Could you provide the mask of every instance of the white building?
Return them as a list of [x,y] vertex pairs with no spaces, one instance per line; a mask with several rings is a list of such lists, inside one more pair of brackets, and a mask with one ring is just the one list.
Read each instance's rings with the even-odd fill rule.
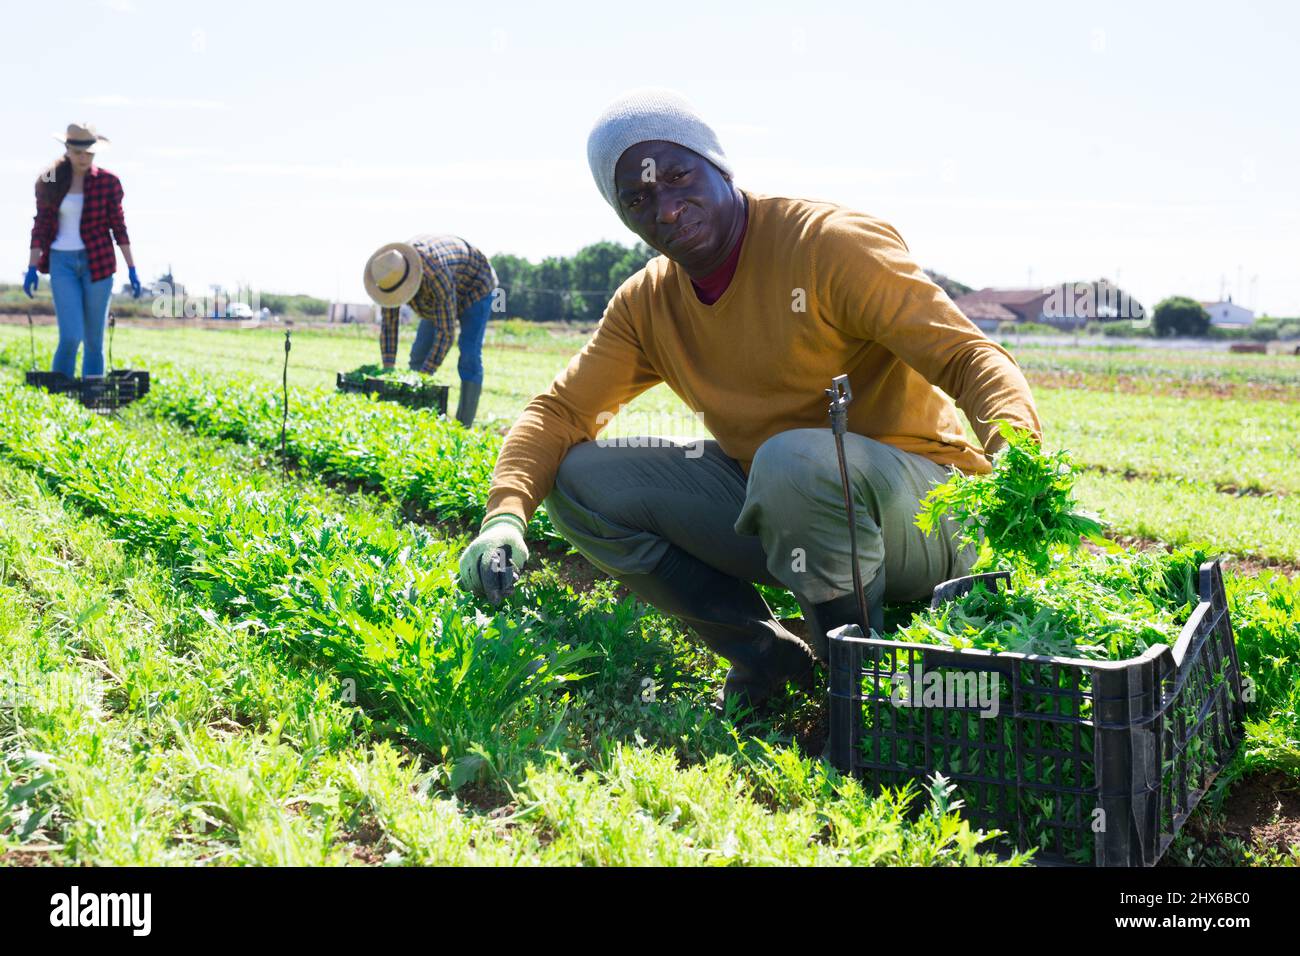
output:
[[1253,311],[1233,303],[1230,295],[1227,301],[1209,302],[1204,301],[1200,303],[1210,315],[1212,325],[1218,326],[1233,327],[1247,326],[1253,324],[1254,318]]
[[337,302],[333,302],[329,304],[328,317],[328,322],[353,323],[369,323],[378,320],[378,309],[372,304],[361,304]]

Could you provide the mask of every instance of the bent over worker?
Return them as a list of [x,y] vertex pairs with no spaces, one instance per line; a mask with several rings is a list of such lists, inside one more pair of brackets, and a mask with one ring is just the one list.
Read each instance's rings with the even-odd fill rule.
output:
[[[877,218],[836,205],[739,189],[714,131],[675,93],[650,90],[632,93],[606,109],[590,133],[587,159],[601,195],[630,230],[662,254],[617,289],[595,334],[547,389],[530,402],[508,433],[499,456],[480,533],[461,557],[462,586],[481,590],[481,566],[501,544],[525,561],[524,524],[543,499],[551,522],[586,557],[650,604],[686,623],[705,644],[731,663],[722,694],[756,704],[791,682],[810,685],[813,656],[825,655],[827,631],[847,623],[882,630],[881,602],[923,598],[942,580],[968,573],[977,549],[956,547],[950,518],[943,532],[927,537],[912,523],[922,496],[956,470],[985,474],[1002,440],[992,422],[999,417],[1042,436],[1028,382],[1008,352],[985,336],[917,265],[896,229]],[[592,441],[613,410],[663,381],[701,418],[715,440],[685,448],[651,439],[605,444]],[[860,568],[869,620],[862,621],[854,589],[846,518],[824,388],[846,372],[854,395],[845,443],[856,513]],[[810,647],[776,621],[754,584],[782,585],[797,596],[808,625]],[[971,420],[984,450],[967,442],[957,407]]]
[[483,378],[482,347],[497,279],[493,268],[485,254],[459,237],[447,235],[419,235],[406,241],[387,244],[375,252],[367,262],[364,279],[368,294],[381,308],[381,355],[384,368],[395,368],[401,306],[408,305],[420,319],[408,361],[411,369],[432,375],[441,365],[455,337],[459,352],[460,393],[455,417],[466,427],[472,425],[481,393]]

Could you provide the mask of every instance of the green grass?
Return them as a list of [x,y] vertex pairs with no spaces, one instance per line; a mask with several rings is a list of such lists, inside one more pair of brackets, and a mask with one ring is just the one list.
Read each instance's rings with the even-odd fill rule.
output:
[[1035,397],[1044,426],[1044,441],[1050,448],[1063,447],[1072,450],[1077,464],[1120,472],[1130,471],[1233,487],[1242,491],[1277,491],[1291,494],[1300,493],[1300,474],[1295,466],[1300,449],[1300,402],[1194,399],[1181,399],[1162,396],[1076,392],[1072,390],[1036,389]]
[[1018,347],[1012,342],[1003,344],[1013,351],[1018,363],[1031,379],[1075,379],[1082,387],[1109,391],[1123,382],[1125,386],[1151,392],[1188,391],[1206,394],[1232,394],[1243,393],[1243,397],[1296,398],[1300,393],[1300,360],[1289,354],[1256,355],[1231,353],[1225,349],[1168,349],[1132,346],[1100,348],[1023,345]]
[[[284,433],[284,452],[296,462],[325,477],[380,490],[391,499],[444,520],[455,519],[477,526],[485,514],[483,489],[490,478],[501,439],[487,431],[463,429],[453,422],[438,423],[428,412],[323,389],[301,390],[291,398],[291,419]],[[281,392],[250,377],[189,374],[162,381],[143,407],[155,415],[187,426],[206,436],[243,442],[271,452],[280,450],[284,406]],[[552,532],[543,512],[532,521],[534,535],[542,538]]]
[[[817,704],[793,695],[781,715],[760,720],[718,714],[707,707],[721,668],[673,623],[629,600],[615,601],[607,584],[575,594],[547,564],[530,574],[500,616],[456,594],[450,582],[463,524],[477,515],[497,439],[392,406],[329,394],[334,371],[375,360],[370,334],[307,333],[295,338],[292,453],[311,473],[352,481],[349,495],[322,487],[309,475],[279,475],[277,382],[284,351],[277,333],[120,331],[116,357],[181,361],[177,373],[158,376],[156,393],[112,423],[95,422],[71,404],[21,389],[0,399],[8,457],[58,489],[56,495],[112,527],[126,560],[154,561],[173,603],[214,634],[236,638],[266,684],[254,700],[299,700],[281,682],[359,683],[348,736],[304,763],[301,734],[230,695],[220,679],[180,656],[213,690],[212,714],[245,714],[184,727],[197,742],[187,752],[176,733],[156,745],[157,785],[147,806],[197,806],[213,820],[171,815],[112,859],[235,862],[284,860],[491,863],[984,862],[952,813],[906,815],[904,797],[869,797],[790,746],[792,730]],[[1203,481],[1133,480],[1091,473],[1079,479],[1079,497],[1130,533],[1295,560],[1295,546],[1285,535],[1290,499],[1223,495]],[[1230,581],[1244,670],[1264,689],[1245,747],[1225,780],[1272,767],[1298,774],[1294,666],[1300,619],[1284,580]],[[476,658],[480,630],[495,621],[549,647],[593,650],[573,668],[583,679],[558,682],[516,710],[455,697],[454,671],[465,664],[508,674],[511,659]],[[490,332],[488,386],[498,428],[566,362],[580,336],[512,332],[503,324]],[[110,859],[61,835],[76,830],[58,777],[8,811],[0,798],[0,835],[13,842],[32,813],[55,808],[46,842],[76,851],[42,851],[56,863]],[[0,625],[15,637],[44,628],[52,604],[27,590],[0,605]],[[46,774],[16,745],[6,751],[0,793],[19,794]],[[65,755],[72,776],[97,753],[68,736],[39,752]],[[504,810],[491,818],[458,798],[470,780]],[[1191,854],[1199,862],[1281,862],[1244,846],[1231,854]],[[12,364],[25,353],[26,330],[0,327],[0,349]],[[1119,412],[1085,442],[1098,449],[1124,440]],[[393,505],[399,501],[454,525],[415,527]],[[681,405],[659,388],[638,401],[658,416]],[[127,821],[143,813],[122,795],[99,814]],[[178,670],[160,678],[130,677],[152,688],[184,683]],[[151,781],[113,764],[96,794],[114,779]],[[193,430],[253,443],[249,448],[201,439]],[[214,663],[236,651],[206,635]],[[35,527],[18,536],[36,547],[52,535]],[[1187,445],[1203,467],[1219,449]],[[513,715],[500,728],[485,717],[495,707]],[[1094,395],[1059,392],[1084,411]],[[647,677],[659,691],[653,704],[640,697]],[[188,422],[189,432],[152,417],[160,414]],[[943,810],[943,801],[925,794],[911,799]],[[262,380],[213,383],[236,372]],[[198,765],[226,768],[205,778]],[[1217,440],[1233,450],[1230,427]],[[1153,489],[1173,498],[1140,499]]]
[[[574,699],[574,725],[537,693],[519,720],[510,720],[510,701],[491,697],[494,677],[520,673],[506,635],[446,588],[446,553],[429,540],[415,550],[400,536],[420,536],[419,529],[385,529],[363,512],[330,524],[319,511],[324,492],[297,483],[276,491],[277,475],[229,467],[220,450],[142,422],[99,422],[63,400],[20,389],[0,394],[6,436],[20,419],[32,426],[23,440],[3,441],[4,455],[51,482],[65,499],[112,520],[116,533],[144,554],[164,554],[176,562],[170,576],[191,600],[230,620],[217,630],[242,636],[277,665],[310,666],[329,682],[355,678],[367,728],[419,748],[418,762],[399,759],[387,744],[322,757],[321,778],[308,775],[292,750],[267,749],[235,719],[228,735],[176,736],[148,767],[169,790],[157,798],[226,840],[195,858],[207,862],[345,862],[348,832],[366,822],[383,834],[379,848],[399,862],[600,862],[566,836],[573,823],[545,810],[579,790],[593,802],[591,815],[581,823],[609,836],[609,847],[642,846],[638,859],[722,863],[812,862],[977,863],[983,840],[948,809],[909,818],[916,794],[871,797],[786,747],[773,748],[695,705],[708,681],[667,682],[662,709],[643,709],[638,727],[666,741],[658,746],[601,732],[627,714],[623,684],[604,667],[594,669],[591,696]],[[534,679],[549,629],[595,645],[624,644],[620,629],[645,615],[600,615],[592,603],[570,609],[543,579],[521,589],[515,613],[532,620],[535,639],[521,659]],[[468,812],[452,798],[438,795],[483,767],[492,770],[483,780],[516,810],[507,823]],[[186,840],[184,820],[155,813],[157,847]],[[492,718],[464,739],[446,732],[475,712]],[[92,758],[63,740],[51,747],[76,768]],[[482,653],[485,640],[499,649],[476,659],[455,631],[473,620],[472,651]],[[708,768],[700,777],[680,770],[681,747]],[[317,587],[305,605],[294,596],[328,579],[343,586],[329,594]],[[558,754],[548,757],[534,732],[551,732]],[[15,792],[27,783],[32,770],[14,761]],[[437,621],[416,617],[425,605],[443,609]],[[782,790],[789,807],[772,807],[771,790]],[[503,761],[501,743],[528,759]],[[631,640],[655,658],[664,648]],[[115,860],[176,858],[135,854]],[[643,845],[651,822],[655,845]],[[737,820],[753,831],[736,836]],[[177,763],[175,782],[163,771]],[[829,821],[834,840],[822,842]],[[277,748],[281,727],[270,727]]]
[[0,846],[47,862],[149,865],[183,862],[306,863],[340,862],[346,854],[339,813],[330,818],[294,811],[322,785],[328,762],[365,738],[365,722],[354,708],[344,706],[338,683],[320,675],[274,665],[245,633],[204,615],[170,587],[164,570],[150,560],[127,556],[99,525],[71,513],[33,478],[5,463],[0,466],[0,653],[9,705],[0,710],[0,762],[10,775],[44,783],[20,806],[24,819],[0,839]]
[[767,775],[758,789],[737,773],[733,761],[720,757],[682,769],[672,755],[651,749],[620,746],[610,753],[600,768],[577,776],[563,763],[530,771],[520,790],[523,818],[542,822],[555,836],[549,849],[555,862],[564,864],[638,866],[719,865],[990,865],[996,859],[979,851],[983,840],[955,815],[930,812],[914,822],[904,822],[904,812],[916,793],[869,798],[854,780],[828,778],[822,765],[793,755],[765,752],[755,759]]
[[[1163,398],[1041,388],[1035,392],[1045,422],[1047,447],[1068,447],[1080,464],[1120,470],[1111,474],[1087,474],[1078,485],[1080,504],[1107,517],[1116,533],[1152,537],[1176,546],[1199,537],[1222,549],[1248,556],[1291,563],[1300,562],[1300,537],[1288,533],[1285,522],[1295,520],[1294,499],[1216,493],[1216,484],[1232,484],[1241,489],[1295,489],[1297,478],[1290,464],[1300,412],[1285,403]],[[219,386],[228,397],[212,414],[258,420],[262,439],[278,441],[278,378],[284,351],[274,332],[153,332],[129,330],[133,348],[124,352],[158,364],[176,353],[212,376],[202,381],[203,389]],[[561,368],[582,336],[572,332],[553,335],[547,346],[516,343],[505,328],[492,327],[485,355],[488,368],[484,406],[488,419],[475,431],[474,452],[463,456],[469,472],[456,479],[455,499],[493,465],[494,446],[478,432],[501,430],[523,404]],[[332,389],[333,371],[373,360],[370,335],[351,328],[337,333],[313,332],[300,337],[293,356],[291,379],[299,382],[292,399],[296,406],[318,403]],[[690,427],[684,406],[661,386],[638,398],[612,425],[610,435]],[[342,469],[365,468],[382,440],[351,414],[336,416],[319,440]],[[427,499],[443,496],[445,480],[427,480],[444,469],[425,465],[423,456],[405,456],[410,465],[395,491],[425,508]],[[168,409],[182,403],[204,408],[198,382],[189,374],[155,377]],[[26,330],[0,326],[0,362],[26,364]],[[420,441],[418,430],[400,424],[402,439]],[[481,500],[462,515],[469,522],[481,513]],[[1152,477],[1124,480],[1122,473],[1129,468]],[[330,467],[317,455],[308,461],[314,469]],[[264,390],[253,389],[249,379],[265,379]],[[250,397],[237,404],[233,397],[241,391]],[[211,423],[227,429],[244,426]]]
[[1077,498],[1091,509],[1099,511],[1111,524],[1113,531],[1159,540],[1173,547],[1203,542],[1215,551],[1260,559],[1300,564],[1300,496],[1270,497],[1224,495],[1207,484],[1183,480],[1126,480],[1120,476],[1086,473],[1080,476],[1075,487]]
[[[385,741],[374,742],[363,712],[347,703],[344,689],[333,677],[277,662],[245,628],[215,618],[174,588],[169,571],[145,555],[129,555],[98,523],[70,511],[37,480],[6,463],[0,465],[0,655],[6,680],[6,705],[0,709],[0,798],[10,820],[0,813],[0,861],[87,865],[247,864],[294,865],[368,862],[391,854],[391,862],[476,864],[514,861],[505,827],[430,791],[427,771]],[[389,828],[401,821],[437,819],[437,825],[389,837]],[[542,842],[530,833],[523,858],[537,860]]]
[[[270,329],[175,330],[161,331],[120,326],[116,331],[113,360],[119,368],[131,364],[155,368],[167,362],[222,375],[247,375],[277,384],[282,380],[284,330]],[[484,350],[485,383],[479,410],[479,424],[490,430],[504,430],[530,398],[545,388],[587,338],[585,333],[569,331],[548,332],[530,327],[515,335],[509,322],[490,322]],[[379,361],[377,330],[368,327],[346,326],[332,330],[294,330],[289,373],[290,384],[302,388],[333,389],[336,373]],[[666,386],[658,386],[629,404],[628,413],[611,423],[609,435],[641,433],[665,420],[692,423],[688,411]],[[9,364],[25,368],[31,359],[27,328],[0,324],[0,348]],[[47,363],[57,338],[55,330],[48,325],[35,329],[39,363]],[[451,386],[453,408],[459,386],[452,357],[433,378],[436,382]],[[398,365],[403,366],[415,330],[407,327],[399,344]]]
[[40,421],[20,442],[0,437],[2,453],[52,481],[64,497],[113,520],[119,534],[140,546],[175,555],[186,585],[222,614],[241,614],[243,625],[295,658],[326,661],[340,676],[354,681],[376,711],[433,754],[443,753],[478,770],[499,772],[527,749],[545,745],[554,716],[547,688],[565,679],[582,655],[563,645],[556,626],[498,620],[481,624],[454,584],[455,543],[440,543],[418,528],[401,529],[354,512],[340,514],[294,486],[282,487],[269,476],[232,473],[196,448],[179,449],[112,421],[96,421],[71,403],[24,389],[0,396],[0,418],[9,423]]

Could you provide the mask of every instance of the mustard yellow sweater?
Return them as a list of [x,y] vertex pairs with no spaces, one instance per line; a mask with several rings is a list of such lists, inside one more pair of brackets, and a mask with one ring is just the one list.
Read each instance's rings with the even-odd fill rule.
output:
[[1041,425],[1028,384],[1013,358],[969,321],[913,260],[900,235],[886,222],[832,204],[748,193],[749,221],[735,275],[721,298],[711,306],[699,302],[686,271],[662,255],[617,290],[592,338],[545,391],[530,402],[508,432],[497,463],[487,505],[487,518],[506,512],[527,520],[551,489],[561,460],[572,445],[593,438],[621,404],[663,381],[700,417],[723,451],[747,470],[757,448],[770,436],[797,427],[828,427],[826,389],[834,376],[848,372],[854,396],[849,415],[850,430],[972,474],[990,471],[988,458],[966,440],[953,400],[966,414],[990,455],[1002,442],[991,421],[1003,417],[1041,437]]

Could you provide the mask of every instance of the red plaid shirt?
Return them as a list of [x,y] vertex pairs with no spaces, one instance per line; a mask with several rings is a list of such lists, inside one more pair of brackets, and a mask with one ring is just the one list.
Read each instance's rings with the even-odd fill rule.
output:
[[[123,187],[115,175],[101,167],[92,167],[85,176],[83,209],[80,222],[80,235],[85,248],[91,280],[96,281],[112,276],[116,272],[117,264],[113,241],[122,246],[130,245],[122,211]],[[58,204],[43,200],[39,183],[37,193],[37,208],[31,240],[31,248],[38,248],[42,251],[37,271],[48,274],[50,247],[58,232]]]

